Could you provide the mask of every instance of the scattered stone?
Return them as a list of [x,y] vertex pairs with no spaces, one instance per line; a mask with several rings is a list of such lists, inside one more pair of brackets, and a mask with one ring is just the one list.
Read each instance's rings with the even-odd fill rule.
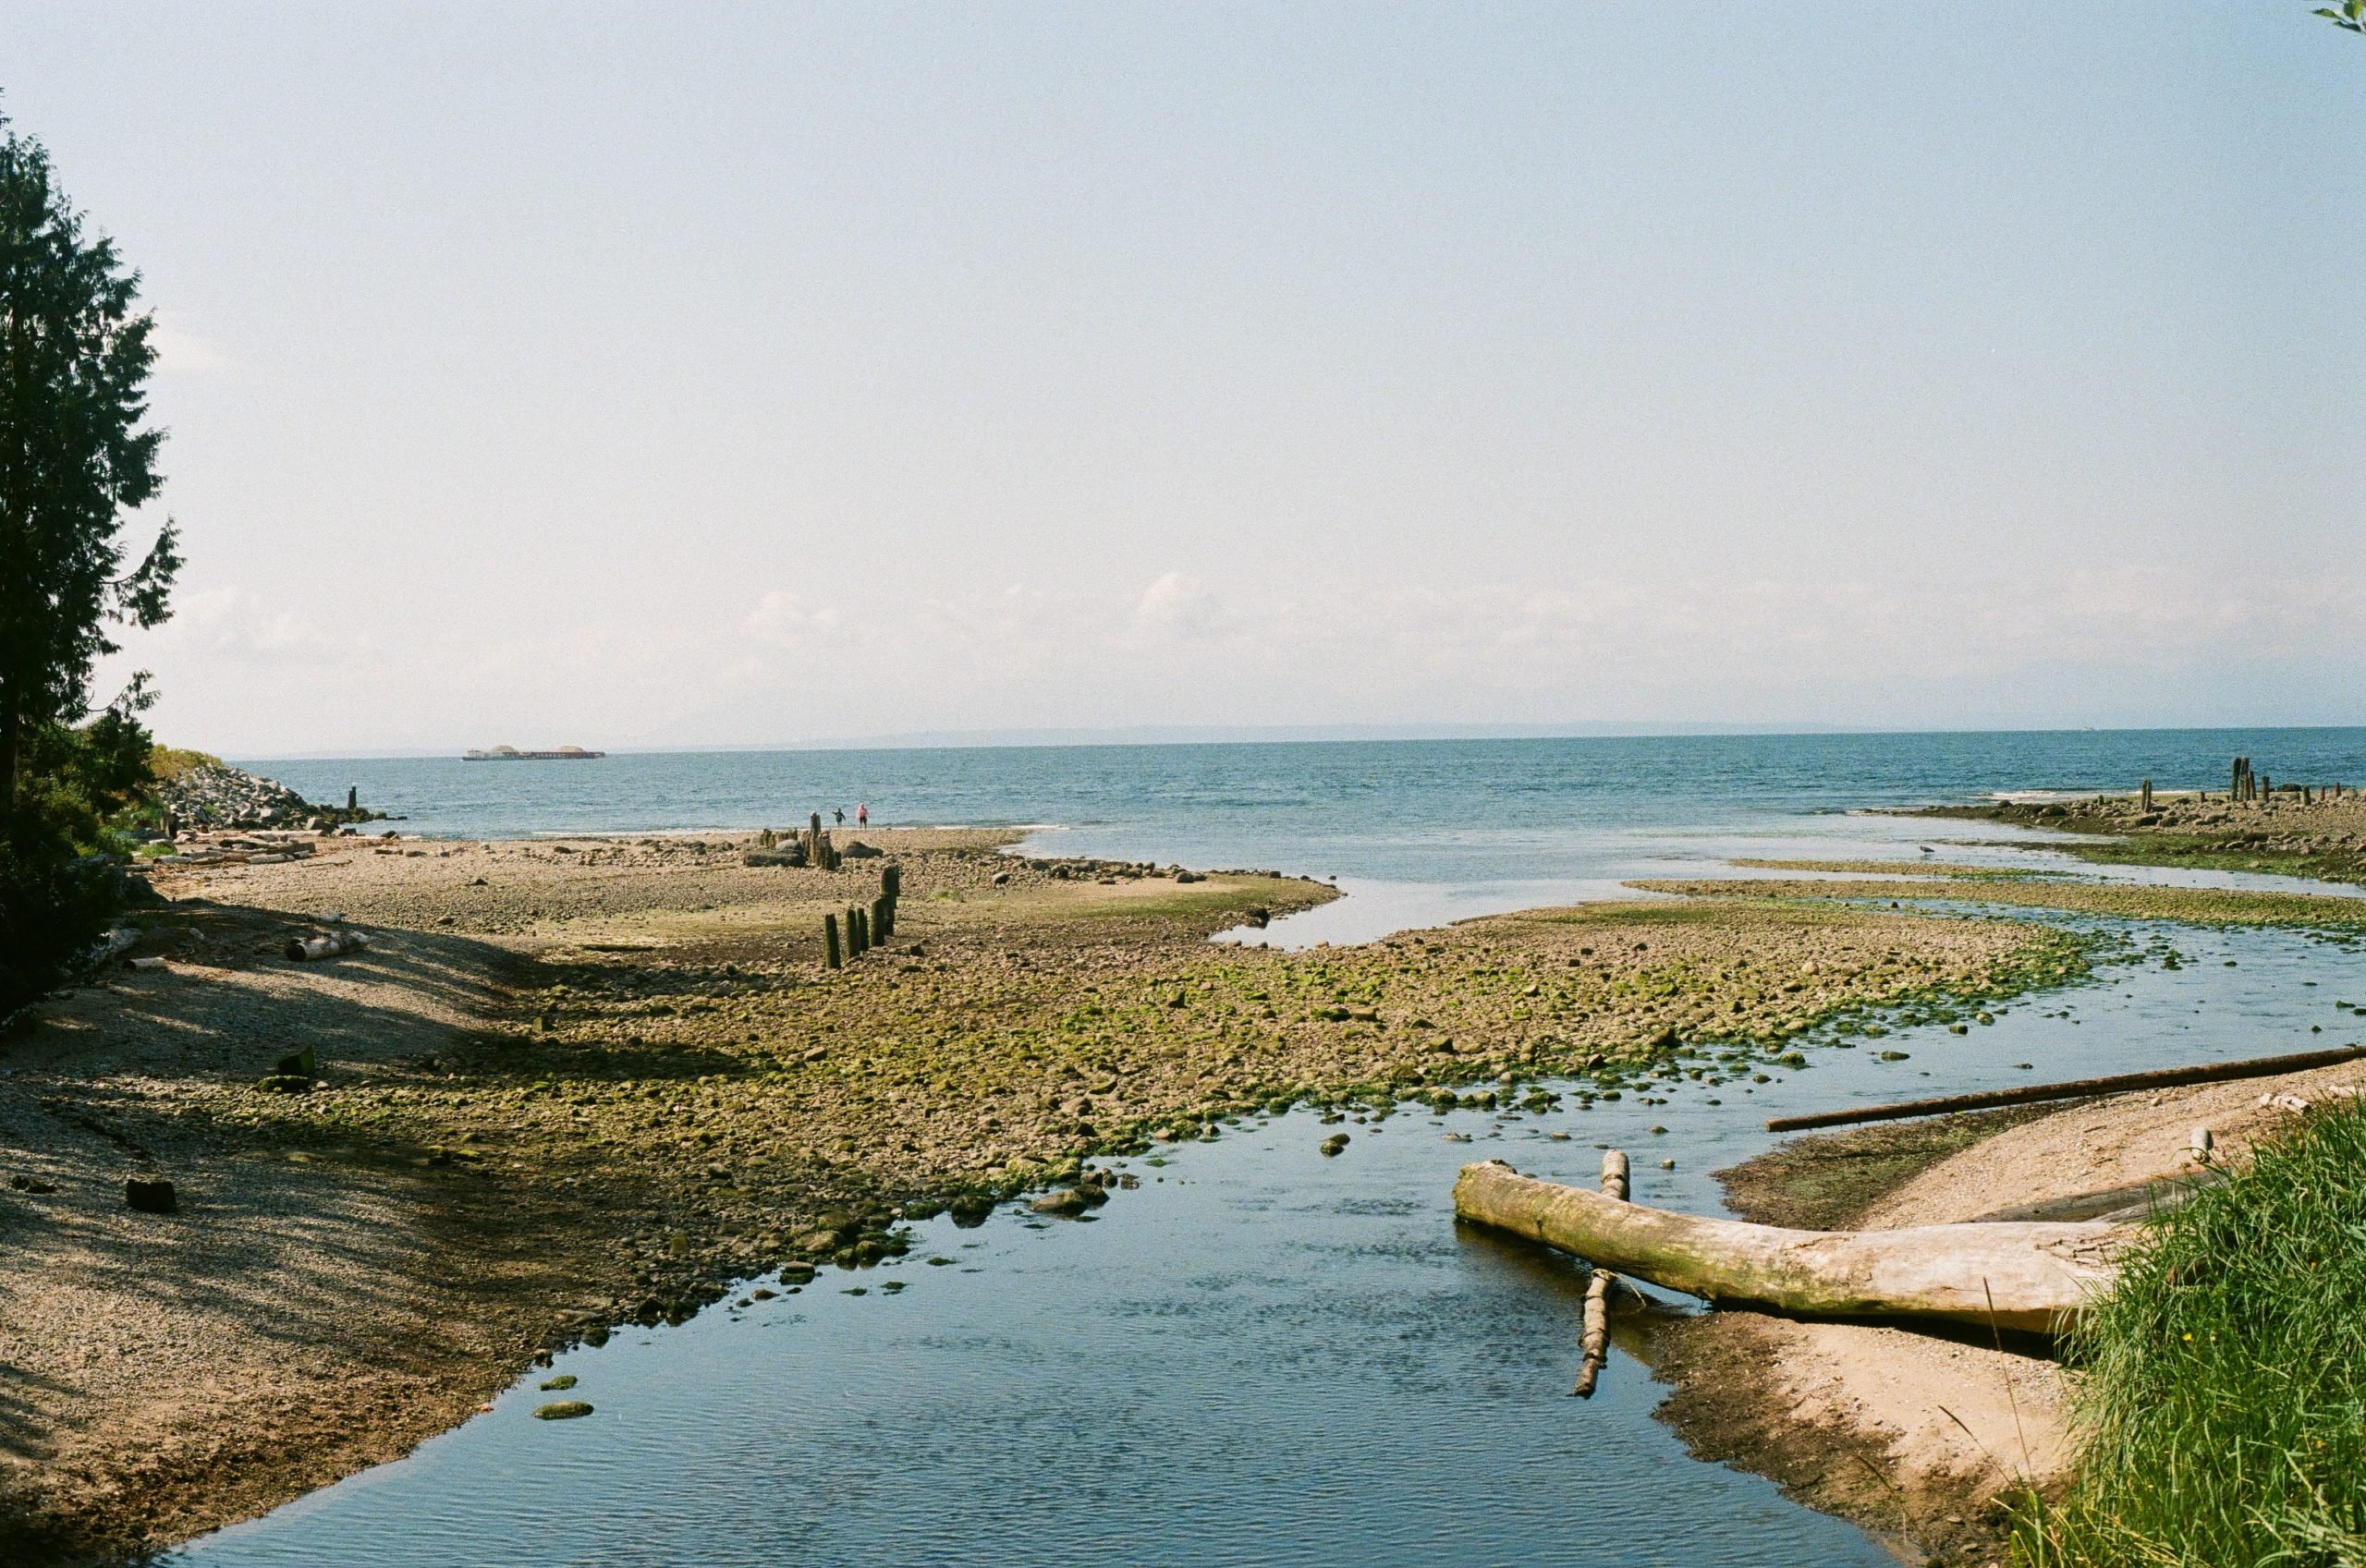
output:
[[542,1381],[539,1385],[540,1392],[560,1392],[574,1388],[579,1380],[575,1375],[562,1374]]
[[1335,1157],[1345,1150],[1349,1145],[1350,1141],[1349,1136],[1344,1133],[1337,1133],[1325,1139],[1320,1146],[1320,1153],[1327,1158]]
[[539,1406],[532,1413],[535,1418],[544,1420],[561,1420],[578,1418],[592,1414],[595,1408],[587,1402],[572,1400],[549,1403]]

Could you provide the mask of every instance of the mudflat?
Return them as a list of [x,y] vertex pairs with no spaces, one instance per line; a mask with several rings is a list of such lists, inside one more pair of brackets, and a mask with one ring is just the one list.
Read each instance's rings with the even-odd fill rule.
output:
[[[2059,934],[2028,924],[1760,902],[1624,903],[1494,918],[1354,948],[1290,952],[1208,942],[1209,934],[1335,896],[1299,878],[1009,857],[1009,834],[943,831],[859,834],[881,854],[830,871],[742,864],[747,841],[723,837],[463,844],[324,837],[309,857],[166,870],[124,963],[38,1006],[0,1046],[0,1543],[17,1561],[67,1561],[148,1550],[275,1505],[450,1426],[554,1349],[628,1320],[678,1319],[749,1276],[872,1262],[898,1246],[898,1220],[1089,1185],[1096,1155],[1219,1133],[1221,1117],[1275,1103],[1521,1094],[1524,1080],[1586,1070],[1615,1076],[1709,1040],[1781,1043],[1834,1011],[1940,995],[1989,995],[2069,977],[2081,960]],[[823,966],[821,917],[870,900],[891,857],[903,882],[893,940],[835,971]],[[299,964],[283,948],[332,918],[371,937],[360,953]],[[176,1212],[136,1212],[124,1201],[128,1177],[170,1179]],[[317,1081],[300,1093],[274,1072],[279,1057],[311,1048]]]

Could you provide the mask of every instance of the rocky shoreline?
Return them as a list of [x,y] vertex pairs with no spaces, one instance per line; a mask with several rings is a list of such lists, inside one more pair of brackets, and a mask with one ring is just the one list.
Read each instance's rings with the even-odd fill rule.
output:
[[257,830],[319,833],[359,822],[391,819],[359,805],[358,796],[344,806],[314,804],[278,782],[209,759],[172,773],[153,786],[151,798],[164,819],[160,828],[134,832],[137,837],[174,840],[183,832]]
[[2079,859],[2101,863],[2142,864],[2281,874],[2352,882],[2366,881],[2366,796],[2345,786],[2269,789],[2244,799],[2234,791],[2111,795],[2045,800],[2006,800],[1977,805],[1926,808],[1911,815],[1998,822],[2079,836],[2059,845]]

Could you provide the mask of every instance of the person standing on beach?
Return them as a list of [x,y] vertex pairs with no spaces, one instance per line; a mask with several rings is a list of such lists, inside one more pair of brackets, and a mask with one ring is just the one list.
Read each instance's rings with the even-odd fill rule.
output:
[[857,813],[857,821],[859,829],[867,827],[868,818],[867,804],[859,802]]
[[845,813],[842,808],[833,808],[835,825],[842,826],[845,820]]

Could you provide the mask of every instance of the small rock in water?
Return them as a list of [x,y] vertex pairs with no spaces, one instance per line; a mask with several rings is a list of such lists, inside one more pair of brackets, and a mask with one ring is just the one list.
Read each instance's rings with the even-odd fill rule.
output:
[[1326,1158],[1335,1157],[1349,1147],[1350,1139],[1348,1134],[1338,1133],[1325,1139],[1320,1147],[1320,1152]]
[[538,1406],[533,1412],[534,1417],[543,1420],[560,1420],[582,1417],[592,1414],[594,1407],[587,1402],[570,1400],[551,1403]]
[[578,1378],[570,1374],[564,1374],[543,1380],[538,1387],[543,1392],[558,1392],[573,1388],[577,1385]]

